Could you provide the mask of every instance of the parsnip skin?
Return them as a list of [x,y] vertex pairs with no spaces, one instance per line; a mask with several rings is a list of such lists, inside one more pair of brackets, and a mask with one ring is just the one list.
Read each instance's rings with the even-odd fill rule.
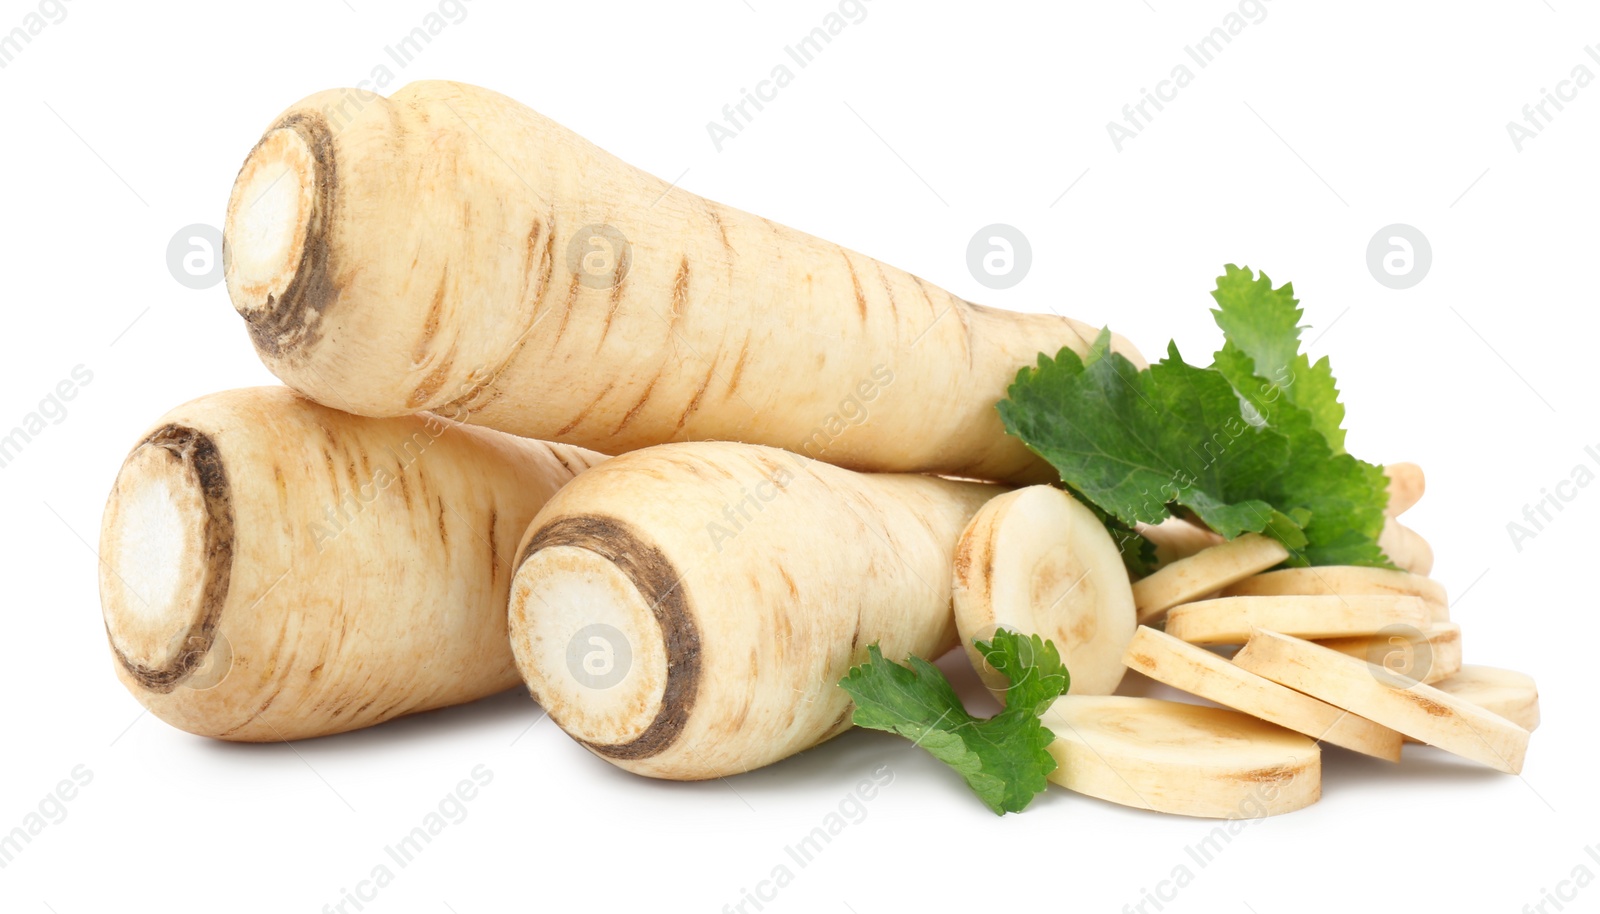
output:
[[506,638],[504,610],[515,540],[553,491],[601,457],[576,448],[522,440],[434,417],[360,418],[322,407],[284,388],[254,388],[214,394],[178,407],[162,418],[128,455],[108,502],[101,534],[101,595],[117,676],[136,698],[162,720],[195,734],[237,741],[296,739],[357,729],[410,713],[473,700],[515,685],[518,677]]
[[[312,95],[279,116],[244,164],[229,202],[224,250],[227,285],[265,363],[285,382],[323,403],[367,415],[395,415],[459,404],[467,421],[614,454],[674,440],[736,440],[772,445],[861,470],[937,472],[970,478],[1046,482],[1056,475],[1004,429],[994,407],[1019,369],[1066,346],[1085,353],[1096,328],[1055,315],[1011,313],[977,306],[905,272],[815,237],[710,201],[637,170],[535,112],[497,93],[454,82],[417,82],[383,98],[341,89]],[[1139,354],[1119,337],[1114,346],[1142,366]]]
[[876,641],[888,658],[939,657],[957,642],[950,590],[954,544],[972,513],[1004,488],[918,476],[859,474],[772,448],[730,443],[679,443],[614,457],[558,493],[532,523],[519,548],[509,610],[512,646],[529,690],[556,723],[599,756],[629,771],[659,778],[694,780],[739,773],[785,758],[849,729],[851,702],[836,684]]

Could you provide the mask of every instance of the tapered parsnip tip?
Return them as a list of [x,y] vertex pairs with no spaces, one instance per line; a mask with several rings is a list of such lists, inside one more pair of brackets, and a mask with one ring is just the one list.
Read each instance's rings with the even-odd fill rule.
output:
[[531,693],[563,729],[600,755],[620,759],[647,757],[671,742],[686,720],[697,687],[699,643],[685,610],[676,572],[664,556],[617,524],[600,518],[568,518],[542,528],[528,546],[511,586],[509,617],[513,651]]
[[119,473],[103,517],[101,540],[100,586],[105,626],[110,644],[124,671],[139,685],[153,692],[169,692],[206,664],[214,641],[217,618],[227,594],[233,554],[233,524],[229,488],[217,450],[207,435],[183,426],[168,425],[152,433],[131,452]]
[[1414,506],[1421,498],[1425,489],[1425,476],[1420,466],[1414,463],[1404,462],[1385,465],[1384,470],[1388,478],[1388,489],[1389,499],[1385,514],[1391,517],[1398,516]]

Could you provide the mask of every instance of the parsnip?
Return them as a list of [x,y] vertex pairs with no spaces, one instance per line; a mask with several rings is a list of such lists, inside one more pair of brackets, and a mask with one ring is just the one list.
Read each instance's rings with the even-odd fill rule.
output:
[[1391,517],[1386,523],[1377,543],[1394,565],[1408,572],[1424,576],[1431,572],[1434,561],[1431,545],[1419,534]]
[[1435,684],[1439,690],[1469,702],[1506,719],[1531,732],[1537,728],[1540,722],[1537,687],[1533,678],[1517,671],[1481,665],[1466,665],[1456,674]]
[[1388,478],[1389,501],[1385,513],[1391,517],[1396,517],[1413,507],[1421,498],[1425,489],[1425,478],[1421,467],[1415,463],[1403,462],[1385,465],[1384,470]]
[[1419,597],[1429,604],[1434,622],[1448,622],[1448,598],[1444,586],[1434,579],[1404,571],[1360,566],[1314,566],[1273,571],[1249,577],[1223,589],[1222,594],[1228,596],[1310,595],[1409,595]]
[[1177,561],[1134,583],[1133,592],[1140,624],[1152,621],[1172,607],[1195,600],[1274,566],[1288,557],[1288,550],[1278,541],[1256,534],[1246,534],[1234,540],[1208,547]]
[[1188,816],[1243,819],[1282,814],[1310,805],[1320,797],[1321,781],[1320,748],[1311,739],[1237,711],[1154,699],[1117,696],[1068,696],[1058,699],[1043,716],[1043,723],[1057,736],[1049,748],[1058,765],[1048,779],[1073,791],[1128,806]]
[[1094,514],[1065,491],[1049,486],[1033,486],[1000,496],[987,503],[964,529],[955,553],[954,606],[961,643],[986,686],[999,695],[1010,689],[1011,681],[988,664],[974,645],[975,639],[989,640],[997,626],[1046,638],[1058,648],[1071,676],[1071,694],[1111,694],[1123,677],[1122,653],[1136,626],[1132,593],[1118,547]]
[[1386,670],[1313,643],[1266,630],[1257,630],[1233,661],[1248,670],[1358,714],[1422,742],[1511,774],[1520,773],[1528,744],[1529,731],[1462,698],[1425,684],[1400,682]]
[[1181,517],[1170,517],[1158,524],[1140,524],[1136,530],[1154,544],[1156,565],[1162,567],[1196,554],[1205,549],[1225,542],[1221,536],[1201,525],[1193,523]]
[[611,459],[564,489],[537,515],[519,546],[509,612],[512,646],[528,688],[555,722],[601,758],[635,773],[671,779],[702,779],[746,771],[801,751],[850,728],[851,702],[836,684],[876,641],[887,658],[938,657],[956,644],[950,593],[954,544],[973,513],[1002,488],[921,476],[860,474],[768,447],[730,443],[685,443],[657,446]]
[[576,448],[526,441],[428,416],[369,420],[326,409],[282,387],[221,392],[180,406],[158,421],[126,457],[111,493],[102,523],[100,586],[105,624],[119,679],[155,716],[191,733],[243,742],[295,739],[366,727],[397,716],[485,697],[518,682],[503,620],[513,544],[551,493],[600,457]]
[[1462,668],[1461,630],[1459,625],[1447,622],[1435,622],[1420,628],[1403,626],[1379,635],[1317,640],[1320,645],[1386,668],[1396,675],[1434,685],[1460,672]]
[[1125,654],[1128,667],[1167,685],[1329,743],[1390,761],[1399,761],[1403,738],[1398,732],[1264,678],[1235,665],[1217,654],[1142,625],[1132,640]]
[[[325,91],[297,103],[277,118],[243,164],[228,205],[224,249],[227,286],[265,364],[284,381],[321,402],[366,415],[387,416],[457,405],[466,420],[524,435],[617,453],[672,440],[737,440],[774,445],[859,470],[939,472],[973,478],[1038,482],[1057,476],[1004,429],[994,407],[1020,368],[1064,346],[1085,353],[1096,329],[1057,315],[1012,313],[977,306],[910,274],[834,244],[694,195],[626,164],[552,121],[500,94],[454,82],[419,82],[352,107],[348,90]],[[1144,365],[1134,348],[1118,338],[1115,349]]]
[[1395,625],[1418,629],[1429,624],[1431,613],[1420,599],[1410,596],[1335,595],[1331,596],[1272,596],[1224,597],[1188,603],[1170,610],[1164,631],[1178,639],[1198,644],[1242,644],[1250,637],[1253,628],[1265,628],[1310,639],[1375,635]]

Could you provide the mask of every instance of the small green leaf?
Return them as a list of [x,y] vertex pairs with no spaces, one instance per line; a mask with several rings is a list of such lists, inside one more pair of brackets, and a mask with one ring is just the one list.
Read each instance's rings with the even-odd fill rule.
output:
[[974,642],[977,649],[1012,683],[1003,712],[990,719],[978,719],[969,714],[940,670],[924,659],[912,656],[906,666],[885,659],[876,643],[869,646],[869,661],[852,669],[838,684],[852,696],[856,706],[852,719],[855,725],[901,734],[955,770],[995,814],[1022,811],[1047,785],[1046,775],[1056,767],[1048,748],[1055,736],[1039,721],[1045,708],[1068,689],[1070,678],[1054,645],[1036,635],[1030,637],[1000,629],[990,642]]

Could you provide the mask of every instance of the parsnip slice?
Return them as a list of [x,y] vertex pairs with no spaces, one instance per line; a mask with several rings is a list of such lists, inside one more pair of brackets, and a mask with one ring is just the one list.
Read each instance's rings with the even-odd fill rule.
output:
[[1426,743],[1508,773],[1520,773],[1529,739],[1529,731],[1456,695],[1422,683],[1403,686],[1387,670],[1318,645],[1275,632],[1258,629],[1233,661],[1246,669],[1360,715]]
[[1433,622],[1448,621],[1448,596],[1442,584],[1430,578],[1401,570],[1355,566],[1318,566],[1277,570],[1249,577],[1224,589],[1223,596],[1313,595],[1409,595],[1419,597],[1431,606]]
[[1400,568],[1418,575],[1426,575],[1433,569],[1434,557],[1431,545],[1419,534],[1390,517],[1379,537],[1378,544],[1393,564]]
[[1481,665],[1466,665],[1455,675],[1435,684],[1439,690],[1469,702],[1504,718],[1531,732],[1538,727],[1540,720],[1537,686],[1533,678],[1517,671]]
[[1414,463],[1402,462],[1386,465],[1383,470],[1388,477],[1388,488],[1389,500],[1384,513],[1391,517],[1397,517],[1415,505],[1425,492],[1425,478],[1421,467]]
[[1436,622],[1419,629],[1408,626],[1396,626],[1377,635],[1318,640],[1319,644],[1356,658],[1385,667],[1397,676],[1434,685],[1462,670],[1461,630],[1459,625],[1447,622]]
[[1057,699],[1042,719],[1057,737],[1049,748],[1058,765],[1049,780],[1073,791],[1128,806],[1168,813],[1211,818],[1254,818],[1284,813],[1305,807],[1320,798],[1320,747],[1309,738],[1237,711],[1155,699],[1118,696],[1068,696]]
[[987,687],[1001,695],[1010,681],[988,665],[973,646],[974,638],[988,639],[998,626],[1052,640],[1070,671],[1072,694],[1108,694],[1115,690],[1125,671],[1121,656],[1136,627],[1132,590],[1117,546],[1095,515],[1065,491],[1048,486],[1034,486],[1003,495],[988,502],[970,521],[957,544],[952,599],[962,643]]
[[1184,641],[1201,644],[1244,644],[1253,628],[1263,628],[1312,639],[1375,635],[1392,626],[1409,626],[1416,630],[1430,623],[1431,612],[1420,599],[1413,596],[1335,595],[1327,596],[1260,596],[1224,597],[1190,603],[1173,608],[1168,615],[1165,632]]
[[1171,607],[1200,598],[1274,566],[1288,557],[1288,551],[1281,543],[1258,534],[1247,534],[1234,540],[1212,546],[1164,567],[1132,585],[1139,623],[1149,622]]
[[1206,528],[1179,517],[1170,517],[1156,525],[1140,524],[1137,528],[1139,533],[1154,544],[1157,567],[1164,567],[1184,558],[1194,555],[1207,548],[1225,542],[1221,536]]
[[1125,653],[1127,666],[1162,683],[1326,742],[1390,761],[1399,761],[1403,738],[1398,732],[1252,673],[1205,649],[1141,625]]

